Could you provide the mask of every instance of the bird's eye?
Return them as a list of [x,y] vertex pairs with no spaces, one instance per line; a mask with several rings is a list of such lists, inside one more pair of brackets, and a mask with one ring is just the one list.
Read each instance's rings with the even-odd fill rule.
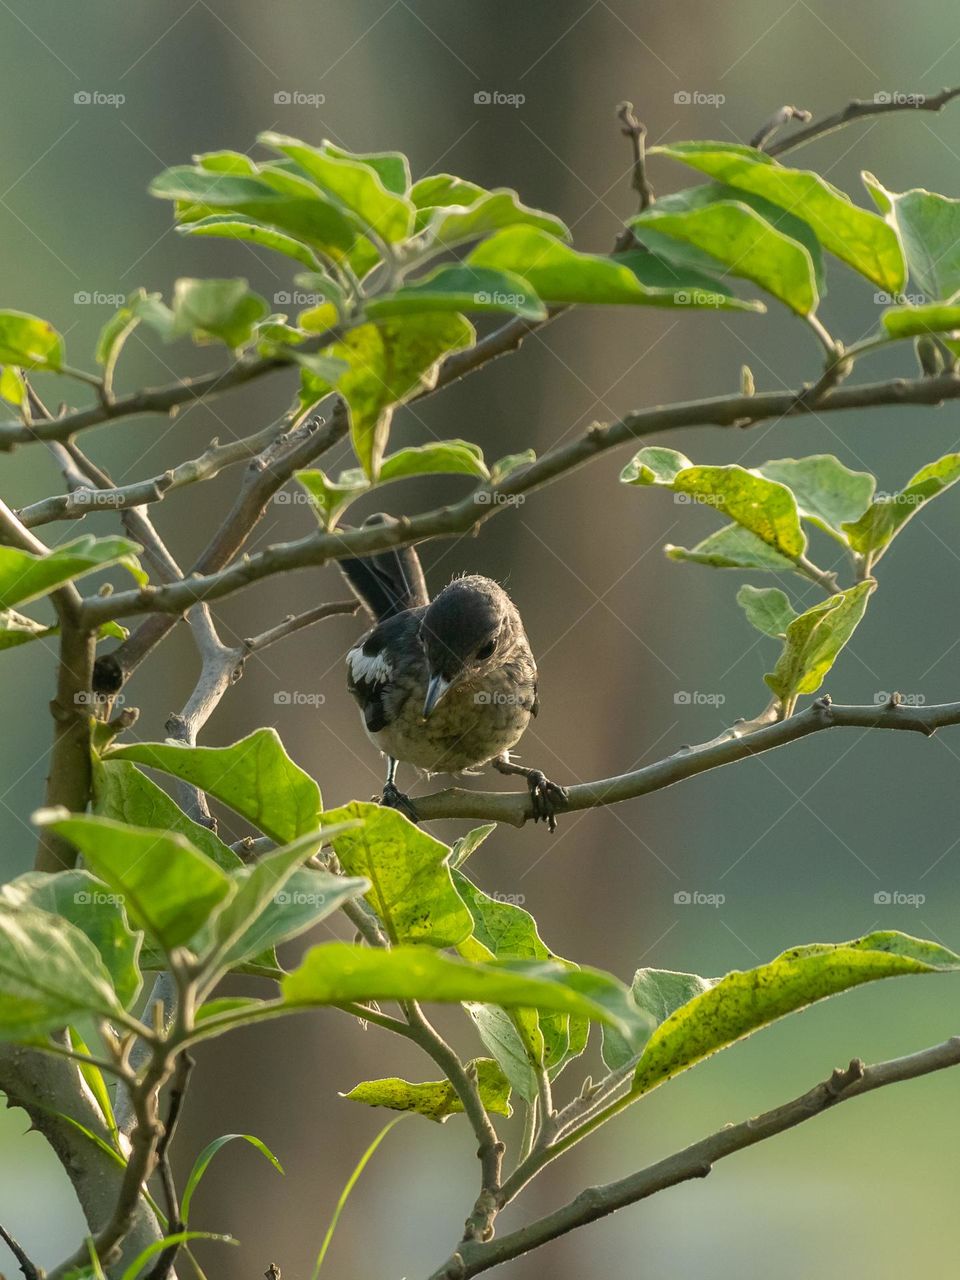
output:
[[475,656],[478,661],[483,661],[492,656],[496,648],[496,640],[494,639],[486,643],[477,651]]

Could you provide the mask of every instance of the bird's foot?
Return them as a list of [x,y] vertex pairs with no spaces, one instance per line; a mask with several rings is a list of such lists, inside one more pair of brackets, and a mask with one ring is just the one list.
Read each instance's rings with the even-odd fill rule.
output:
[[556,815],[565,809],[567,801],[567,793],[565,788],[549,780],[541,770],[529,770],[526,775],[534,813],[534,822],[544,821],[552,834],[557,828]]
[[420,819],[414,803],[406,793],[400,791],[393,782],[388,782],[384,786],[379,802],[383,806],[393,808],[402,813],[415,824],[419,824]]

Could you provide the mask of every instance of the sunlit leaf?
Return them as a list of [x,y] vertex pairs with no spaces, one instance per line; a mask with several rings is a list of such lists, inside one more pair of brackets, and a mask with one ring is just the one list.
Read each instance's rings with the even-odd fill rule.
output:
[[[396,1076],[362,1082],[341,1097],[371,1106],[416,1113],[438,1123],[444,1123],[451,1115],[464,1112],[463,1105],[449,1080],[420,1083],[410,1083]],[[467,1064],[467,1070],[475,1072],[477,1089],[484,1107],[488,1112],[508,1116],[513,1113],[509,1102],[511,1086],[497,1063],[491,1059],[481,1058]]]
[[751,624],[764,634],[777,638],[784,637],[788,627],[798,616],[785,593],[777,588],[758,588],[745,583],[739,590],[736,598]]
[[767,684],[779,698],[786,701],[798,695],[815,692],[863,617],[869,595],[876,585],[872,580],[867,580],[814,606],[791,621],[787,627],[784,648],[775,670],[764,677]]
[[0,611],[41,597],[66,582],[119,561],[123,557],[140,551],[139,545],[121,537],[98,538],[88,535],[72,540],[41,556],[9,546],[0,546]]
[[59,369],[63,359],[63,338],[48,322],[30,314],[12,310],[0,310],[0,364],[13,365],[29,369],[38,368]]
[[960,477],[960,453],[950,453],[924,467],[914,475],[903,489],[894,494],[877,498],[856,522],[843,525],[853,550],[869,556],[873,564],[886,552],[893,539],[922,506],[955,484]]

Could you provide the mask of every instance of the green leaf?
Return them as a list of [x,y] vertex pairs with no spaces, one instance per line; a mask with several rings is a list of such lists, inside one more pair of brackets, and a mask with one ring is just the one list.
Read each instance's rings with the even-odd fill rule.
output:
[[[483,1042],[498,1059],[517,1091],[527,1102],[537,1095],[537,1079],[531,1067],[546,1067],[553,1076],[585,1046],[590,1024],[581,1018],[572,1020],[565,1014],[521,1010],[505,1023],[499,1011],[480,1006],[468,1008]],[[538,960],[569,964],[553,953],[540,938],[534,917],[517,904],[485,894],[461,872],[454,872],[454,884],[473,917],[473,933],[457,948],[465,959],[481,963],[490,960]]]
[[817,944],[791,949],[769,963],[747,971],[734,971],[676,1010],[653,1033],[638,1062],[631,1089],[633,1096],[644,1094],[713,1053],[741,1039],[761,1027],[814,1002],[872,980],[902,975],[950,971],[960,967],[960,957],[942,947],[895,932],[877,932],[847,943]]
[[843,530],[844,523],[857,520],[869,506],[876,486],[875,477],[870,473],[853,471],[842,464],[835,456],[820,454],[798,459],[784,459],[767,462],[754,469],[768,479],[784,485],[794,493],[800,515],[843,543],[848,542]]
[[15,647],[33,640],[56,634],[58,627],[46,626],[26,616],[18,613],[14,610],[1,610],[0,615],[0,650]]
[[762,633],[775,638],[783,638],[789,626],[798,616],[785,593],[777,588],[758,588],[745,583],[739,590],[736,598],[751,624]]
[[177,226],[178,233],[190,236],[223,238],[253,243],[263,248],[273,250],[297,261],[309,268],[316,269],[317,259],[310,249],[298,239],[243,215],[235,214],[214,214]]
[[119,561],[125,556],[140,550],[139,545],[121,537],[96,538],[90,534],[65,543],[42,556],[8,546],[0,546],[0,611],[40,598],[64,583]]
[[94,793],[93,813],[122,823],[168,831],[180,834],[224,870],[233,870],[244,866],[242,860],[212,829],[189,818],[170,796],[133,764],[119,759],[95,760],[93,773]]
[[305,382],[303,397],[310,404],[336,389],[349,404],[351,436],[356,454],[368,478],[377,479],[394,408],[433,384],[440,361],[447,353],[473,345],[475,337],[473,327],[458,313],[437,313],[392,319],[361,325],[347,333],[342,340],[331,345],[324,354],[345,361],[349,368],[335,382],[311,377]]
[[641,239],[648,228],[706,252],[733,274],[753,281],[800,315],[808,315],[815,311],[819,299],[814,262],[807,247],[779,230],[740,198],[707,200],[701,196],[687,199],[686,207],[672,207],[666,201],[657,203],[629,222]]
[[800,522],[796,499],[789,488],[754,471],[736,465],[722,466],[687,466],[688,459],[670,449],[641,449],[621,475],[624,483],[665,487],[712,507],[737,523],[779,554],[793,562],[805,553],[807,543]]
[[395,292],[374,297],[365,305],[365,313],[371,319],[415,313],[445,311],[489,313],[507,312],[527,319],[540,320],[547,318],[547,310],[527,280],[513,272],[457,264],[440,266],[431,274],[406,285]]
[[76,926],[46,911],[0,904],[0,1039],[18,1042],[35,1041],[39,1036],[63,1028],[88,1013],[111,1019],[122,1011],[107,970],[94,944]]
[[687,164],[721,182],[760,196],[809,223],[825,248],[883,289],[894,291],[902,289],[905,278],[905,266],[897,235],[881,218],[854,205],[847,196],[814,172],[788,168],[754,148],[736,144],[699,141],[675,143],[651,148],[651,154],[665,155]]
[[403,153],[395,151],[372,153],[353,153],[326,140],[323,145],[327,154],[363,164],[374,171],[387,191],[400,195],[406,195],[410,187],[411,178],[408,160]]
[[887,550],[891,541],[923,505],[949,488],[960,479],[960,453],[951,453],[924,467],[914,475],[902,490],[892,495],[877,498],[856,522],[843,525],[851,546],[858,553],[870,556],[872,563],[876,563]]
[[[449,440],[399,450],[383,459],[378,480],[380,484],[411,477],[432,474],[465,474],[488,480],[490,476],[479,447],[467,441]],[[371,488],[371,483],[359,468],[342,471],[338,480],[334,482],[321,468],[296,472],[295,477],[306,491],[321,524],[328,529],[334,527],[339,516],[350,503]]]
[[286,753],[275,729],[263,728],[227,747],[188,747],[170,743],[139,743],[113,747],[105,758],[135,761],[179,778],[217,798],[281,845],[320,827],[321,803],[319,787]]
[[[625,264],[620,255],[615,258],[578,252],[542,230],[530,227],[512,227],[499,232],[481,243],[469,256],[468,263],[474,267],[510,271],[526,279],[536,294],[548,304],[604,304],[718,306],[718,295],[686,295],[678,302],[682,290],[672,283],[650,288],[644,284],[638,271]],[[744,302],[741,309],[757,309]]]
[[34,821],[72,842],[80,851],[92,871],[118,893],[133,924],[149,933],[167,951],[186,943],[234,890],[230,878],[183,836],[154,829],[137,827],[92,815],[60,816],[64,811],[50,809],[34,814]]
[[250,291],[246,279],[199,279],[181,278],[176,281],[173,300],[173,328],[174,336],[191,334],[196,340],[218,339],[234,350],[242,346],[250,339],[256,324],[268,314],[269,308],[265,299]]
[[414,207],[405,197],[388,191],[372,166],[325,148],[314,148],[294,138],[268,131],[259,135],[258,141],[292,158],[320,189],[359,220],[364,227],[371,229],[390,244],[405,240],[413,228]]
[[181,1231],[167,1235],[145,1247],[124,1271],[120,1280],[138,1280],[147,1263],[170,1245],[197,1239],[201,1239],[236,1245],[240,1243],[231,1236],[202,1231]]
[[455,888],[448,863],[449,848],[422,830],[396,810],[375,804],[355,802],[324,814],[326,822],[360,822],[332,839],[339,865],[347,875],[365,877],[372,885],[365,897],[384,925],[391,942],[427,943],[436,947],[456,946],[472,933],[473,925],[470,913]]
[[[114,1144],[119,1144],[120,1137],[110,1094],[102,1071],[90,1062],[78,1062],[77,1067],[85,1084],[93,1097],[104,1123],[109,1131]],[[76,1053],[91,1057],[89,1048],[78,1031],[73,1027],[69,1027],[67,1031],[70,1048]]]
[[663,548],[670,559],[704,564],[720,568],[734,568],[780,572],[796,569],[794,562],[776,551],[755,534],[735,524],[730,524],[710,535],[691,549],[668,544]]
[[123,306],[106,321],[99,334],[95,350],[96,363],[105,366],[113,361],[126,339],[141,321],[130,306]]
[[451,868],[456,870],[462,867],[467,860],[492,833],[496,829],[497,823],[482,824],[456,840],[451,848],[450,857]]
[[[411,1084],[398,1076],[362,1082],[341,1097],[375,1107],[384,1107],[401,1112],[414,1112],[438,1123],[444,1123],[451,1115],[463,1112],[463,1105],[449,1080]],[[513,1113],[509,1101],[511,1090],[510,1083],[496,1062],[482,1057],[467,1064],[467,1071],[476,1071],[476,1081],[482,1103],[488,1112],[508,1116]]]
[[257,175],[257,164],[249,155],[234,150],[224,149],[217,151],[203,153],[193,156],[194,161],[200,168],[211,172],[247,175]]
[[[352,824],[325,825],[319,832],[301,838],[259,860],[254,866],[236,871],[232,876],[237,891],[209,926],[209,952],[206,938],[198,950],[211,975],[225,973],[289,936],[290,923],[284,920],[284,909],[291,901],[291,892],[286,887],[303,863],[315,854],[322,844]],[[331,914],[348,900],[366,891],[370,884],[364,879],[350,879],[313,869],[309,874],[308,906],[312,907],[309,920],[305,923],[300,913],[292,930],[297,932]]]
[[864,183],[887,222],[900,237],[911,280],[930,302],[950,300],[960,289],[960,201],[921,189],[897,193],[886,190],[871,173],[863,173]]
[[151,183],[150,190],[157,197],[177,200],[177,222],[194,222],[227,210],[302,240],[339,261],[350,258],[362,270],[364,263],[367,269],[379,259],[375,249],[358,231],[355,223],[343,210],[322,196],[314,184],[273,168],[260,168],[256,176],[211,172],[188,166],[177,166],[167,170]]
[[611,976],[590,968],[575,970],[551,962],[529,961],[501,961],[473,965],[449,958],[429,946],[399,946],[388,950],[370,949],[333,942],[311,948],[299,968],[285,977],[281,985],[286,1005],[291,1009],[342,1003],[413,999],[440,1003],[483,1002],[510,1008],[536,1008],[570,1014],[612,1024],[636,1046],[650,1033],[651,1020],[637,1008],[627,988]]
[[418,210],[441,208],[452,206],[468,207],[487,193],[478,185],[450,174],[441,173],[427,176],[417,181],[410,190],[410,198]]
[[939,304],[897,307],[883,311],[881,319],[883,326],[892,337],[901,338],[929,333],[956,333],[960,328],[960,305]]
[[[632,991],[639,1006],[651,1015],[657,1027],[678,1009],[713,986],[713,981],[694,974],[646,968],[636,971],[632,985]],[[608,1069],[616,1071],[637,1057],[613,1028],[603,1027],[603,1059]]]
[[198,1185],[214,1157],[223,1147],[232,1142],[238,1140],[248,1143],[262,1154],[280,1174],[284,1174],[283,1167],[277,1158],[262,1140],[251,1134],[226,1134],[209,1143],[197,1157],[185,1184],[181,1202],[181,1219],[185,1226],[188,1222],[191,1204]]
[[41,368],[59,370],[64,354],[62,337],[48,322],[29,314],[14,310],[0,310],[0,364],[15,365],[26,369]]
[[87,871],[78,868],[55,873],[27,872],[0,888],[0,903],[16,910],[45,911],[57,919],[68,922],[86,936],[96,949],[122,1006],[129,1009],[142,986],[138,963],[141,937],[130,929],[122,903],[107,890],[107,886]]
[[25,400],[25,393],[22,375],[17,367],[9,365],[5,365],[0,368],[0,397],[9,403],[19,407]]
[[650,302],[655,305],[686,307],[690,309],[715,309],[766,312],[766,305],[758,300],[742,300],[734,294],[727,283],[692,265],[678,262],[646,249],[635,249],[616,254],[616,261],[628,267],[651,297]]
[[379,478],[381,483],[409,477],[430,474],[465,474],[489,480],[489,474],[480,447],[468,441],[453,439],[402,449],[385,458],[382,463]]
[[791,621],[787,627],[784,649],[774,671],[764,676],[765,682],[782,701],[790,701],[798,695],[816,692],[839,653],[849,640],[864,614],[868,597],[877,584],[869,579],[816,605]]
[[509,190],[495,190],[484,193],[468,206],[449,206],[438,208],[425,222],[424,241],[432,248],[449,248],[506,228],[529,227],[565,241],[571,239],[569,230],[559,218],[539,210],[532,209],[520,203],[516,192]]

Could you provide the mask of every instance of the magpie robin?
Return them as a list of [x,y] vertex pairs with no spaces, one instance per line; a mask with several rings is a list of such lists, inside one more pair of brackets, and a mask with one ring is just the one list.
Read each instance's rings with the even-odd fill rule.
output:
[[[348,687],[360,706],[368,735],[389,761],[381,803],[401,809],[416,822],[416,805],[395,786],[398,762],[409,763],[426,773],[470,771],[487,764],[504,774],[524,776],[531,792],[535,821],[544,820],[552,833],[556,828],[556,814],[567,798],[563,788],[549,781],[542,772],[511,762],[511,751],[538,710],[536,665],[517,609],[503,588],[488,578],[474,575],[454,579],[431,603],[417,552],[411,547],[340,561],[341,572],[376,623],[347,654]],[[392,518],[379,514],[366,523],[392,523]]]

